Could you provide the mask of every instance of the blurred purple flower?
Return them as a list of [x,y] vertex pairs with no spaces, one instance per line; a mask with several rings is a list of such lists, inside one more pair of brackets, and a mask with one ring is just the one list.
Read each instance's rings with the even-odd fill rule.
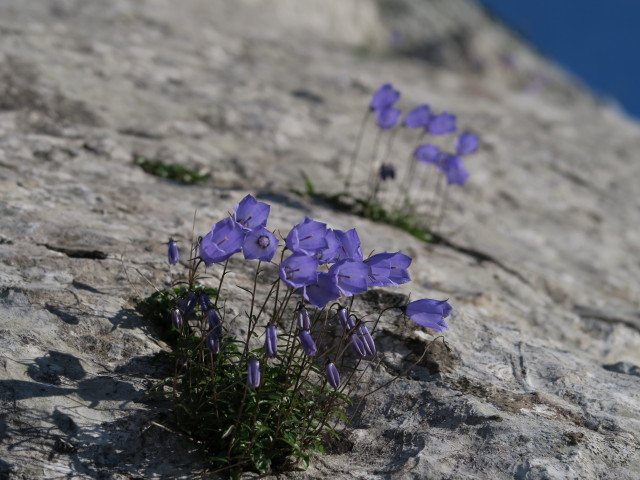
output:
[[413,260],[409,257],[399,252],[391,253],[385,252],[371,256],[363,262],[371,268],[368,280],[369,287],[380,287],[391,286],[396,287],[401,284],[408,283],[411,279],[407,269]]
[[241,226],[231,218],[227,217],[214,225],[211,231],[200,241],[200,258],[208,265],[224,261],[234,254],[241,250],[244,239],[245,232]]
[[440,153],[440,149],[436,146],[431,144],[425,144],[417,147],[414,153],[415,158],[419,161],[425,164],[436,164]]
[[288,285],[295,288],[299,288],[309,285],[316,284],[318,280],[318,274],[317,270],[318,264],[317,260],[313,257],[299,253],[294,253],[282,262],[279,269],[280,273],[280,278]]
[[341,293],[347,297],[367,290],[367,285],[370,269],[368,265],[360,261],[347,260],[343,260],[330,266],[329,274],[335,276],[337,280],[337,285]]
[[328,243],[326,238],[327,229],[326,224],[315,221],[306,216],[303,221],[292,228],[285,240],[287,248],[296,253],[301,253],[307,255],[316,255],[319,251],[328,247]]
[[325,367],[325,371],[328,383],[335,389],[339,388],[340,384],[340,376],[338,370],[333,362],[327,362]]
[[469,174],[464,165],[462,158],[459,156],[443,153],[438,160],[438,168],[443,171],[447,178],[447,184],[455,184],[463,186],[469,176]]
[[394,127],[397,123],[401,116],[402,112],[398,109],[392,107],[388,107],[380,110],[376,110],[376,124],[382,129],[390,129]]
[[410,303],[404,307],[404,313],[414,322],[425,327],[440,331],[448,330],[448,326],[445,320],[451,313],[452,309],[447,300],[440,301],[431,299],[422,299]]
[[207,336],[206,341],[207,347],[212,354],[218,354],[220,351],[220,346],[219,337],[216,330],[212,330]]
[[307,356],[311,356],[312,357],[316,355],[317,351],[317,347],[315,343],[308,330],[301,330],[299,333],[299,337],[300,343]]
[[179,261],[179,253],[176,241],[172,239],[170,239],[168,243],[168,263],[171,265],[176,265]]
[[464,132],[457,138],[456,147],[456,151],[457,155],[465,156],[476,152],[479,147],[479,137],[476,135],[468,132]]
[[264,227],[261,226],[254,229],[246,234],[242,247],[245,259],[255,259],[263,261],[271,261],[277,250],[279,242],[275,235]]
[[448,112],[443,112],[439,114],[432,116],[429,122],[428,126],[428,130],[430,134],[435,135],[442,135],[456,132],[456,117]]
[[339,298],[340,294],[340,290],[338,288],[336,276],[329,273],[320,272],[318,275],[316,283],[304,286],[303,289],[303,297],[310,303],[319,308],[323,308],[328,302]]
[[244,230],[248,231],[253,230],[259,227],[265,227],[267,222],[268,217],[270,210],[270,206],[266,203],[257,201],[252,195],[247,195],[234,208],[233,218],[237,223],[241,225]]
[[259,387],[261,379],[260,365],[259,361],[255,358],[251,358],[248,362],[248,370],[247,377],[248,387],[254,389]]
[[426,104],[417,107],[412,110],[406,115],[404,120],[403,125],[408,128],[427,128],[430,120],[432,116],[430,106]]
[[277,354],[277,331],[275,325],[268,325],[266,331],[265,347],[266,355],[271,358],[274,358]]
[[377,111],[383,109],[388,108],[394,104],[399,100],[400,96],[400,92],[394,89],[393,85],[390,83],[386,83],[381,86],[373,95],[371,99],[370,106],[371,110],[375,110]]

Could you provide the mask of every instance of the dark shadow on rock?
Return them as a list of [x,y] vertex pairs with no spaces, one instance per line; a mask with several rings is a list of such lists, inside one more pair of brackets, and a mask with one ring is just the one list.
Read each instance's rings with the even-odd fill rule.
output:
[[51,396],[66,395],[73,393],[75,390],[72,388],[64,388],[38,383],[20,380],[0,380],[0,399],[4,399],[13,402],[26,399]]
[[128,329],[141,328],[145,328],[145,323],[138,312],[130,308],[123,308],[114,316],[109,318],[109,320],[113,325],[113,330],[120,328]]
[[79,317],[63,310],[55,306],[50,304],[46,304],[45,309],[62,320],[64,322],[71,325],[79,325],[80,321]]
[[603,365],[603,368],[609,371],[618,373],[631,375],[640,377],[640,367],[637,366],[628,362],[621,361],[614,364]]
[[84,400],[91,402],[89,408],[94,408],[99,405],[100,401],[106,400],[123,402],[121,408],[131,402],[139,402],[142,398],[143,394],[135,389],[130,383],[122,381],[106,376],[100,376],[90,379],[81,381],[78,385],[77,394]]
[[85,377],[86,373],[79,360],[75,357],[69,354],[55,351],[49,351],[47,356],[43,357],[39,357],[35,359],[35,364],[29,365],[27,373],[34,381],[47,383],[53,385],[61,385],[61,377],[65,377],[71,380],[79,380]]

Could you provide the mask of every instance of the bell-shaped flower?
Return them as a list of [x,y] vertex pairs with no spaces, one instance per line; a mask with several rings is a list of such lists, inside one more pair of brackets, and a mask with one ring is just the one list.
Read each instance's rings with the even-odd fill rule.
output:
[[368,283],[369,287],[380,287],[391,286],[396,287],[401,284],[408,283],[411,279],[407,269],[411,263],[412,259],[406,255],[399,252],[393,253],[384,252],[370,257],[363,262],[370,267],[370,273],[368,279]]
[[336,277],[337,285],[342,295],[349,296],[361,293],[367,290],[368,279],[370,271],[370,267],[361,261],[345,260],[336,263],[331,266],[328,273]]
[[214,308],[211,308],[207,311],[206,316],[207,314],[208,325],[210,330],[215,330],[219,331],[221,327],[221,321],[219,316],[217,312]]
[[353,317],[348,314],[348,310],[344,307],[339,307],[337,314],[341,324],[345,331],[349,331],[355,327],[355,324],[353,320]]
[[436,145],[428,144],[418,146],[415,150],[414,155],[417,161],[426,164],[437,164],[438,157],[440,153],[440,149]]
[[260,364],[257,358],[251,358],[248,362],[247,383],[249,388],[255,389],[259,387],[261,379]]
[[456,116],[451,114],[447,112],[443,112],[439,114],[432,116],[429,122],[428,126],[428,130],[430,134],[435,135],[443,135],[453,133],[457,130],[456,121]]
[[431,299],[422,299],[410,303],[404,307],[404,313],[413,321],[425,327],[440,331],[448,330],[448,325],[445,319],[451,314],[452,309],[447,300],[440,301]]
[[252,195],[247,195],[234,208],[233,219],[247,231],[253,230],[260,227],[265,227],[266,225],[270,210],[270,206],[266,203],[257,201]]
[[207,347],[212,354],[218,354],[220,351],[220,343],[218,334],[216,330],[211,330],[208,334],[206,338],[206,343]]
[[317,260],[313,257],[304,254],[296,253],[287,258],[281,263],[279,268],[280,278],[288,285],[295,288],[299,288],[317,283],[318,278],[318,274],[317,270],[318,264]]
[[393,105],[399,100],[400,96],[400,92],[394,89],[393,85],[390,83],[386,83],[381,86],[373,95],[371,99],[370,106],[371,110],[380,110],[385,109]]
[[340,385],[340,376],[338,370],[333,362],[327,362],[325,369],[326,377],[328,382],[333,389],[338,389]]
[[296,311],[297,321],[297,325],[300,330],[311,330],[311,323],[307,309],[303,305]]
[[369,331],[364,323],[361,323],[358,327],[358,332],[361,340],[366,351],[368,355],[373,356],[377,353],[377,350],[373,339]]
[[173,239],[170,239],[168,243],[168,263],[171,265],[176,265],[179,261],[179,253],[178,249],[177,244]]
[[306,285],[303,289],[303,298],[318,308],[322,308],[330,301],[337,299],[340,295],[340,291],[338,288],[336,276],[324,272],[318,274],[317,283]]
[[341,245],[336,236],[335,230],[330,229],[326,229],[325,239],[327,242],[327,247],[318,251],[314,256],[318,259],[319,264],[333,263],[338,260],[336,260],[338,254],[338,250]]
[[361,248],[361,244],[358,233],[354,228],[345,232],[340,230],[335,230],[335,234],[340,246],[337,251],[336,261],[348,260],[363,261],[363,256]]
[[271,358],[275,358],[277,354],[277,331],[275,325],[269,325],[266,330],[265,349],[266,355]]
[[392,107],[388,107],[380,110],[376,110],[376,124],[382,129],[390,129],[394,127],[400,119],[402,112],[398,109]]
[[320,251],[328,247],[326,236],[327,229],[326,224],[316,221],[306,216],[303,221],[292,228],[285,240],[286,245],[288,249],[295,253],[300,253],[311,256],[315,255]]
[[200,258],[208,265],[221,262],[226,260],[231,256],[241,250],[244,239],[245,232],[241,226],[231,218],[227,217],[214,225],[209,233],[203,237],[200,243]]
[[299,333],[299,337],[300,343],[306,355],[312,357],[316,355],[317,351],[317,347],[309,331],[307,330],[301,330]]
[[357,334],[353,333],[349,335],[349,344],[354,352],[358,355],[362,357],[367,356],[367,351],[362,341]]
[[275,235],[264,227],[260,226],[247,233],[242,246],[242,250],[246,259],[255,259],[263,261],[271,261],[277,250],[279,242]]
[[448,185],[454,184],[463,186],[469,176],[469,174],[464,165],[462,158],[458,156],[449,154],[442,154],[438,161],[438,168],[443,171],[446,176]]
[[412,110],[406,115],[404,120],[403,125],[408,128],[427,128],[427,127],[432,116],[430,106],[426,104],[417,107]]
[[171,318],[173,327],[178,330],[181,330],[183,325],[183,318],[181,313],[179,309],[178,308],[174,308],[171,313]]
[[464,132],[457,138],[456,145],[456,154],[463,156],[469,155],[477,151],[479,147],[479,137],[476,135],[468,132]]

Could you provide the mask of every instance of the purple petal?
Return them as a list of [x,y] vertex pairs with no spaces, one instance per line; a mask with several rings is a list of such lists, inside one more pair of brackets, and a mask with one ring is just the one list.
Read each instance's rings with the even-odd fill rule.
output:
[[328,362],[325,367],[325,371],[328,383],[335,389],[339,388],[340,382],[340,376],[338,370],[333,362]]
[[399,100],[400,96],[400,92],[394,89],[392,83],[386,83],[379,88],[373,95],[370,104],[370,108],[373,110],[379,110],[387,108],[391,106]]
[[233,219],[241,225],[246,230],[253,230],[259,227],[265,227],[267,222],[268,217],[270,210],[270,206],[266,203],[257,201],[252,195],[247,195],[234,208]]
[[432,117],[429,123],[428,128],[429,133],[433,135],[442,135],[456,132],[456,117],[448,112],[443,112],[439,114]]
[[337,312],[339,320],[340,320],[341,324],[346,331],[353,329],[356,326],[353,320],[353,316],[349,316],[346,308],[342,307]]
[[340,243],[337,238],[334,230],[327,229],[325,236],[325,240],[327,241],[327,247],[323,249],[318,251],[315,256],[318,260],[320,264],[333,263],[337,261],[336,258],[338,254],[338,250],[340,246]]
[[308,330],[302,330],[299,334],[300,343],[307,356],[315,356],[317,352],[317,347],[315,343]]
[[310,303],[319,308],[323,308],[328,302],[339,298],[340,294],[340,290],[338,289],[336,277],[328,273],[322,272],[318,274],[317,283],[305,286],[303,290],[303,297]]
[[405,127],[410,128],[426,128],[428,125],[431,118],[431,111],[429,105],[425,104],[415,108],[408,113],[405,118],[403,123]]
[[261,375],[260,368],[260,364],[258,360],[253,358],[248,361],[248,368],[247,379],[249,388],[256,388],[260,385]]
[[457,139],[456,147],[456,151],[458,155],[468,155],[474,153],[479,147],[479,138],[477,135],[467,132],[463,132]]
[[200,241],[200,258],[208,265],[221,262],[226,260],[231,256],[241,250],[244,239],[245,232],[241,226],[231,218],[227,217],[214,225],[209,233]]
[[447,300],[441,301],[430,299],[422,299],[409,303],[405,308],[405,314],[413,321],[425,327],[440,331],[448,330],[448,326],[445,318],[451,313],[452,309]]
[[399,252],[391,253],[384,252],[379,254],[374,255],[364,261],[371,269],[368,281],[370,287],[374,286],[378,287],[391,286],[397,287],[398,285],[406,283],[411,280],[410,276],[407,270],[412,260],[410,257]]
[[402,113],[399,109],[388,107],[383,109],[376,111],[376,123],[380,128],[385,129],[390,129],[394,127],[400,118]]
[[277,331],[275,325],[269,325],[266,330],[265,349],[267,357],[274,358],[277,354]]
[[297,310],[297,325],[300,330],[310,330],[311,326],[311,323],[307,309],[304,307],[302,307]]
[[448,184],[455,184],[463,186],[470,174],[467,171],[461,158],[453,155],[448,155],[443,162],[442,168],[446,175]]
[[179,253],[178,249],[177,244],[173,239],[171,239],[168,244],[168,263],[171,265],[176,265],[179,261]]
[[282,262],[280,266],[280,278],[288,285],[295,288],[299,288],[308,285],[316,284],[318,280],[318,274],[317,270],[318,264],[317,260],[313,257],[298,253],[294,253]]
[[336,276],[338,288],[343,295],[349,296],[366,291],[368,287],[367,284],[370,270],[369,266],[362,262],[349,260],[343,260],[330,267],[329,274]]
[[349,335],[349,343],[353,351],[360,356],[364,358],[367,354],[367,351],[361,339],[354,333]]
[[207,335],[206,341],[207,347],[211,353],[216,354],[220,353],[220,345],[219,338],[216,331],[214,330]]
[[436,146],[431,144],[425,144],[417,147],[414,153],[415,158],[419,161],[426,164],[435,164],[440,153],[440,149]]
[[300,253],[308,255],[316,255],[319,251],[328,248],[328,243],[326,238],[326,224],[315,221],[306,216],[303,221],[292,228],[285,240],[287,248],[296,253]]
[[356,230],[352,229],[346,232],[339,230],[334,231],[339,244],[335,261],[348,260],[352,260],[363,261],[363,256],[360,244],[360,240]]
[[259,227],[246,234],[246,236],[242,248],[245,259],[255,259],[263,261],[271,261],[277,250],[279,242],[275,235],[264,227]]
[[372,356],[376,354],[377,350],[373,339],[370,333],[365,324],[360,324],[358,330],[361,339],[364,346],[367,351],[367,354]]

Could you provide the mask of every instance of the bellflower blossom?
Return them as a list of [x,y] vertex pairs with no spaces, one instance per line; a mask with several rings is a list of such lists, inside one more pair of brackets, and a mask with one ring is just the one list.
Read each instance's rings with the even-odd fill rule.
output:
[[174,239],[170,239],[168,243],[168,263],[171,265],[176,265],[179,261],[179,253],[178,249],[177,244]]
[[380,287],[391,286],[396,287],[401,284],[408,283],[411,279],[407,269],[413,260],[409,257],[399,252],[393,253],[384,252],[371,256],[363,262],[370,267],[370,273],[368,279],[368,283],[369,287]]
[[242,249],[245,259],[255,259],[263,261],[271,261],[277,250],[279,242],[275,235],[271,232],[267,230],[264,226],[260,226],[251,231],[246,234],[242,247]]
[[405,314],[414,322],[425,327],[440,331],[448,330],[448,325],[445,319],[451,314],[452,309],[447,300],[440,301],[431,299],[422,299],[410,303],[404,307]]
[[314,256],[317,258],[320,264],[333,263],[335,262],[338,254],[338,250],[341,245],[336,235],[335,231],[331,229],[326,229],[325,239],[327,242],[327,247],[318,251]]
[[376,110],[376,124],[382,129],[390,129],[394,127],[397,123],[401,116],[402,112],[398,109],[392,107],[388,107],[380,110]]
[[313,257],[298,253],[294,253],[282,262],[279,269],[281,279],[288,285],[295,288],[298,288],[317,283],[318,277],[317,267],[319,262]]
[[456,153],[459,155],[465,156],[476,152],[479,147],[479,137],[476,135],[468,132],[464,132],[457,138],[456,147]]
[[303,287],[303,298],[318,308],[322,308],[330,301],[335,300],[340,297],[340,291],[337,284],[337,280],[336,276],[329,273],[321,272],[318,275],[316,283],[307,285]]
[[414,157],[420,162],[426,164],[437,164],[440,153],[440,149],[435,145],[429,144],[425,144],[417,147],[414,152]]
[[260,364],[257,358],[252,358],[248,361],[247,380],[248,387],[254,389],[259,387],[261,380]]
[[361,340],[357,334],[353,333],[349,335],[349,343],[353,351],[358,355],[362,357],[367,356],[367,350],[364,345],[363,341]]
[[461,186],[465,183],[469,176],[461,157],[474,153],[479,147],[479,138],[474,134],[468,132],[464,132],[457,138],[456,147],[456,154],[454,155],[443,153],[440,156],[437,164],[439,169],[443,171],[447,178],[448,184],[456,184]]
[[327,362],[325,369],[327,380],[331,387],[335,389],[339,388],[340,384],[340,376],[338,370],[333,362]]
[[307,255],[316,255],[319,251],[328,247],[328,243],[325,237],[327,230],[326,224],[316,221],[306,216],[303,221],[292,228],[285,240],[286,245],[293,253],[301,253]]
[[245,230],[235,221],[232,218],[228,217],[213,225],[212,230],[200,241],[200,258],[208,265],[224,261],[241,250],[245,234]]
[[270,206],[266,203],[257,201],[252,195],[246,195],[234,208],[233,219],[247,231],[253,230],[257,228],[266,226],[267,221],[270,210]]
[[456,117],[448,112],[443,112],[439,114],[432,116],[427,127],[430,134],[435,135],[443,135],[453,133],[456,131]]
[[332,265],[329,270],[328,274],[336,276],[338,288],[343,295],[348,297],[366,291],[368,287],[367,283],[370,271],[370,267],[361,261],[343,260]]
[[361,244],[358,233],[355,228],[345,232],[340,230],[334,230],[335,234],[340,246],[337,250],[337,254],[334,261],[349,260],[363,261],[363,256],[361,248]]
[[427,128],[432,117],[430,106],[426,104],[417,107],[410,111],[405,117],[403,124],[405,127],[414,129],[417,128]]
[[393,85],[390,83],[386,83],[381,86],[373,95],[371,99],[370,105],[370,109],[376,111],[391,107],[394,104],[399,100],[400,96],[400,92],[394,89]]

